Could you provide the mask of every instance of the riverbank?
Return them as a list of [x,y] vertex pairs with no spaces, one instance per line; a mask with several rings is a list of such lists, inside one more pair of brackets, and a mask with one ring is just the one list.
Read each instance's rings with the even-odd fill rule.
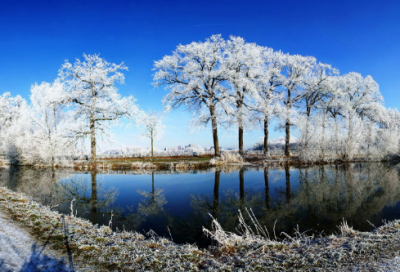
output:
[[[308,161],[300,160],[298,156],[293,155],[289,159],[283,155],[279,156],[275,155],[266,156],[261,154],[252,154],[246,155],[242,158],[238,154],[232,153],[223,153],[221,157],[215,157],[211,155],[189,156],[156,157],[152,159],[149,157],[132,157],[110,158],[104,158],[98,159],[95,164],[89,160],[81,160],[65,161],[54,166],[56,168],[73,168],[77,170],[126,170],[137,169],[160,170],[185,170],[206,169],[210,167],[223,165],[246,166],[283,166],[287,165],[294,166],[320,165],[337,164],[335,165],[358,162],[376,162],[389,161],[400,162],[400,156],[392,156],[382,160],[376,160],[360,157],[344,160],[340,158],[327,158],[317,161]],[[31,164],[21,161],[15,164],[19,166],[32,166],[38,168],[46,168],[51,166],[44,164]],[[0,160],[0,166],[11,165],[4,160]],[[228,161],[224,160],[224,154],[233,159]]]
[[[357,269],[364,271],[372,271],[393,270],[393,265],[397,265],[399,259],[393,259],[398,253],[400,249],[400,221],[394,221],[379,228],[372,232],[360,232],[353,230],[344,223],[338,228],[339,235],[315,238],[298,233],[297,236],[278,241],[256,235],[255,233],[262,233],[260,225],[257,231],[253,226],[254,234],[249,226],[242,224],[240,229],[244,232],[241,236],[224,232],[214,220],[214,230],[203,230],[217,241],[217,245],[206,250],[200,249],[194,245],[179,245],[166,238],[159,237],[154,233],[150,232],[147,237],[135,232],[114,232],[107,226],[94,226],[88,221],[69,215],[61,215],[44,206],[29,200],[25,196],[0,187],[0,207],[4,214],[18,224],[28,229],[39,241],[48,243],[48,247],[65,256],[69,256],[73,264],[85,263],[99,271],[196,271],[200,270],[209,271],[215,270],[224,271],[306,270],[327,271],[353,271]],[[388,260],[387,264],[383,266],[382,259]],[[271,232],[271,238],[275,235]]]

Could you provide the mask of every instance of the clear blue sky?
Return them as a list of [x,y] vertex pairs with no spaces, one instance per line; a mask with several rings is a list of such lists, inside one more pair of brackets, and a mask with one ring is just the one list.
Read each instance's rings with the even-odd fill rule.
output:
[[[124,62],[130,69],[125,73],[126,84],[118,87],[122,95],[134,95],[142,109],[162,110],[161,99],[167,92],[161,88],[155,89],[151,86],[153,62],[172,52],[178,44],[187,44],[193,41],[202,41],[214,34],[221,34],[225,39],[231,35],[240,36],[251,42],[293,54],[314,55],[319,61],[331,64],[343,73],[353,71],[372,76],[379,84],[387,107],[397,107],[400,96],[400,1],[237,1],[192,1],[188,0],[140,1],[34,1],[2,0],[0,4],[0,92],[8,92],[28,98],[31,85],[43,81],[52,82],[57,76],[57,71],[66,58],[72,62],[76,58],[81,58],[83,53],[91,54],[98,53],[109,62]],[[189,113],[179,109],[170,114],[166,122],[167,130],[162,142],[155,144],[159,147],[173,147],[190,143],[206,146],[212,146],[212,139],[210,130],[191,135],[188,130]],[[137,140],[137,130],[115,129],[116,140],[126,145],[149,145],[146,140]],[[250,147],[263,136],[261,130],[245,134],[245,146]],[[221,132],[221,147],[237,147],[236,135],[229,136]],[[272,132],[272,139],[281,136],[282,132]]]

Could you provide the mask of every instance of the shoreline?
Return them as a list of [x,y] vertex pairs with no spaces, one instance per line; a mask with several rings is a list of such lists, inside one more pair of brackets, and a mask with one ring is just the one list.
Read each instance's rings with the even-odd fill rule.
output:
[[4,167],[11,166],[28,166],[36,168],[71,168],[77,170],[133,170],[137,169],[152,170],[187,170],[206,169],[221,166],[251,166],[258,167],[281,166],[298,166],[323,165],[340,165],[350,163],[375,162],[400,162],[400,157],[394,157],[387,159],[376,160],[364,158],[354,158],[350,160],[344,160],[336,158],[332,158],[318,161],[303,161],[294,156],[290,159],[273,157],[267,158],[260,156],[246,156],[243,162],[218,162],[216,165],[209,162],[215,157],[206,155],[207,156],[194,156],[190,157],[186,156],[180,157],[158,157],[153,160],[147,157],[139,158],[133,158],[129,157],[116,159],[115,158],[101,159],[94,163],[87,160],[79,160],[71,161],[65,164],[52,166],[43,164],[6,164],[1,160],[0,166]]
[[185,271],[210,271],[216,269],[225,271],[302,270],[331,271],[353,271],[357,268],[369,271],[382,270],[382,259],[392,260],[400,252],[400,219],[390,222],[370,232],[361,232],[354,230],[344,222],[339,227],[340,235],[332,235],[325,237],[311,237],[301,234],[279,241],[259,236],[248,231],[241,236],[225,232],[218,227],[218,222],[214,221],[214,230],[204,230],[216,240],[218,245],[207,249],[200,249],[195,245],[180,245],[150,232],[147,238],[137,232],[114,232],[107,226],[95,226],[87,220],[51,211],[49,207],[43,206],[3,187],[0,187],[0,206],[4,214],[10,219],[26,228],[41,241],[48,241],[51,248],[62,254],[69,253],[72,259],[76,264],[83,263],[96,268],[95,271],[177,271],[181,268]]

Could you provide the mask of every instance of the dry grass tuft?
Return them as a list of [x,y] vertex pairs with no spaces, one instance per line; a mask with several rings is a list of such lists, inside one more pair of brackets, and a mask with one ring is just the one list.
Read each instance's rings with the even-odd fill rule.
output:
[[156,165],[149,162],[144,162],[146,163],[140,162],[135,162],[131,164],[131,169],[156,169]]
[[243,163],[244,161],[243,157],[239,154],[235,153],[226,152],[222,153],[221,157],[216,157],[211,159],[209,163],[212,165],[221,165],[227,163]]

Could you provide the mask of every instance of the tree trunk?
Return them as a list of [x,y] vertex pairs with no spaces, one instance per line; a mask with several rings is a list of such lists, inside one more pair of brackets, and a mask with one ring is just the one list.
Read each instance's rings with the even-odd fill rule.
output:
[[244,156],[243,141],[243,127],[239,127],[238,131],[239,139],[238,138],[239,142],[239,154],[242,156]]
[[220,152],[218,136],[217,119],[216,121],[215,111],[213,106],[212,106],[208,109],[210,109],[210,113],[212,124],[212,128],[213,140],[214,144],[215,156],[218,157],[220,156]]
[[154,156],[153,147],[153,130],[151,133],[151,160],[153,161]]
[[289,143],[290,145],[290,121],[291,97],[291,90],[288,90],[288,94],[286,104],[286,113],[285,132],[285,155],[287,156],[287,160],[289,160],[290,156]]
[[304,149],[306,153],[308,151],[309,137],[309,131],[310,117],[311,116],[307,115],[306,120],[306,127],[305,131],[304,144]]
[[242,157],[244,155],[243,144],[243,125],[242,114],[243,116],[242,110],[243,112],[242,107],[241,102],[238,107],[238,142],[239,153]]
[[290,157],[290,151],[289,147],[290,141],[290,122],[288,118],[286,119],[285,128],[285,156],[286,154],[288,161]]
[[334,118],[335,134],[335,145],[336,155],[339,156],[339,143],[338,126],[338,122],[336,114]]
[[352,152],[354,144],[353,141],[353,123],[352,116],[354,116],[350,113],[349,112],[348,121],[349,125],[347,138],[346,141],[346,152],[345,157],[348,161],[349,160],[351,159],[353,155]]
[[371,125],[367,123],[367,125],[370,125],[370,128],[368,130],[368,135],[367,150],[367,158],[370,159],[371,155],[371,151],[370,149],[372,141],[373,143],[372,138],[372,133],[373,129],[372,125]]
[[327,112],[324,112],[322,128],[323,128],[322,135],[322,139],[320,143],[321,155],[322,161],[324,161],[325,157],[325,136],[326,126]]
[[54,157],[55,152],[54,152],[55,150],[51,136],[51,132],[49,129],[48,134],[48,138],[50,147],[51,157],[51,167],[54,167],[55,163],[55,155]]
[[264,155],[267,155],[268,151],[268,140],[269,132],[268,130],[269,120],[268,116],[265,116],[264,121]]
[[95,122],[92,117],[90,120],[90,129],[91,147],[91,160],[94,164],[95,163],[97,158],[96,157],[96,143],[95,126]]

